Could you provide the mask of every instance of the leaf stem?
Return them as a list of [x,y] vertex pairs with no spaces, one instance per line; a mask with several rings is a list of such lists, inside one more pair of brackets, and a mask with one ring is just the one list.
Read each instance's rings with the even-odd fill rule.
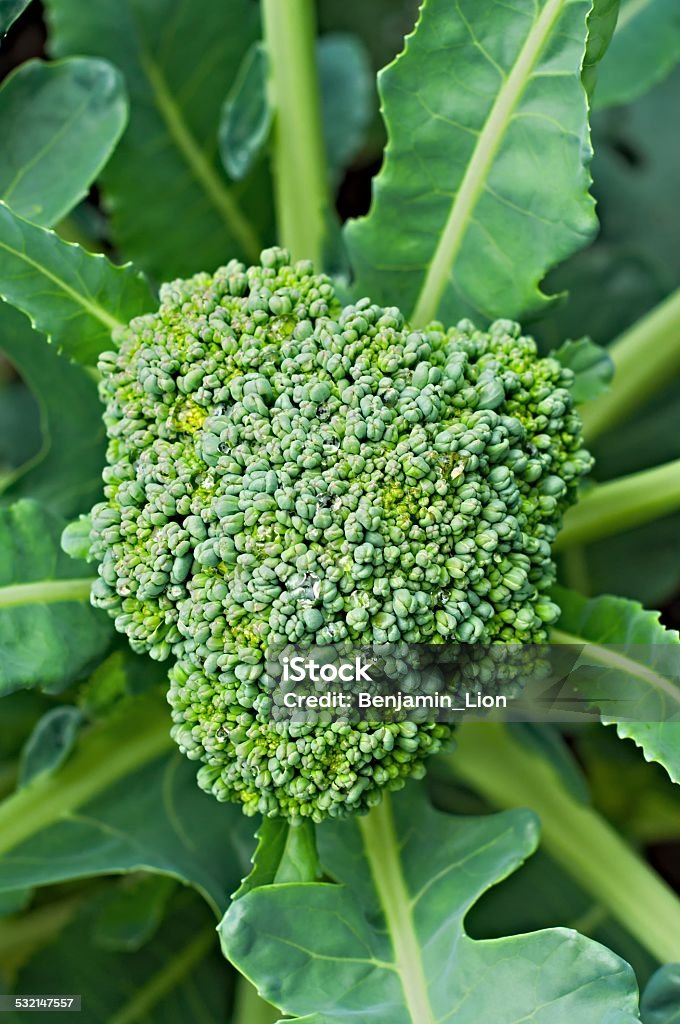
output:
[[626,843],[612,827],[592,808],[579,802],[564,786],[556,770],[544,758],[515,739],[505,725],[498,723],[466,723],[457,730],[457,750],[444,758],[452,772],[495,805],[504,809],[527,805],[538,814],[542,823],[542,841],[545,849],[600,905],[608,910],[659,962],[680,961],[680,901],[672,890]]
[[120,779],[172,748],[168,716],[162,700],[157,696],[124,701],[111,716],[83,733],[74,753],[61,768],[52,774],[39,776],[0,804],[0,855],[12,849],[34,834],[64,818]]
[[274,112],[273,165],[276,189],[280,243],[291,251],[293,259],[311,259],[317,268],[321,267],[328,201],[327,179],[315,45],[314,1],[307,0],[262,0],[265,39],[270,67],[270,98]]
[[585,405],[581,411],[585,439],[590,441],[620,423],[669,380],[680,368],[680,288],[621,336],[608,350],[616,369],[611,389],[597,400]]
[[31,604],[47,604],[65,602],[89,602],[91,586],[96,581],[92,578],[81,578],[79,579],[47,580],[21,584],[16,584],[0,587],[0,608],[12,607]]
[[581,499],[566,515],[563,528],[557,538],[554,547],[557,551],[576,545],[589,543],[643,524],[680,510],[680,458],[664,465],[632,474],[596,486]]
[[429,1000],[420,944],[414,926],[409,895],[404,877],[399,853],[400,849],[389,796],[385,795],[382,802],[367,815],[358,818],[367,859],[387,924],[387,929],[393,945],[397,971],[403,988],[406,1006],[414,1024],[435,1024],[435,1016]]

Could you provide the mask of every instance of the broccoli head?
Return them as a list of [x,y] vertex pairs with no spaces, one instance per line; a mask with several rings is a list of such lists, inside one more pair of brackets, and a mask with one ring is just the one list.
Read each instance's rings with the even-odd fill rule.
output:
[[431,722],[297,724],[273,721],[264,676],[265,651],[284,644],[542,642],[559,611],[547,594],[555,576],[550,545],[589,465],[569,390],[572,374],[552,358],[538,358],[536,344],[509,321],[497,321],[485,332],[464,321],[447,331],[439,322],[415,331],[396,308],[379,308],[367,298],[343,308],[330,281],[305,262],[291,263],[286,251],[271,248],[250,269],[234,261],[217,271],[162,286],[159,312],[134,319],[99,362],[109,444],[104,501],[92,510],[91,553],[100,563],[92,601],[109,612],[134,649],[160,660],[173,656],[169,694],[176,740],[188,757],[202,761],[198,783],[219,799],[240,801],[246,812],[316,819],[363,810],[380,800],[380,790],[399,788],[449,736],[451,726]]

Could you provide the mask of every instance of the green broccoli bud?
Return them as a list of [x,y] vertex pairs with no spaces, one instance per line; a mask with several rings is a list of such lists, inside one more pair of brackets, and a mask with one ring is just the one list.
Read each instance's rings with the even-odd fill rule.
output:
[[198,783],[221,800],[239,800],[246,812],[320,819],[368,809],[387,790],[423,773],[425,760],[450,738],[452,726],[430,722],[300,724],[271,721],[264,665],[267,648],[288,644],[377,643],[541,643],[558,610],[547,596],[555,575],[550,546],[592,460],[581,444],[580,425],[569,390],[572,374],[553,359],[539,359],[534,341],[507,320],[482,331],[466,320],[447,331],[438,323],[413,331],[397,308],[381,308],[364,299],[343,309],[328,278],[278,248],[263,252],[260,266],[246,268],[235,260],[215,272],[162,286],[159,312],[135,319],[117,338],[119,348],[100,357],[101,389],[109,441],[104,501],[93,508],[89,553],[101,563],[92,601],[109,612],[134,649],[160,660],[173,656],[169,694],[176,741],[189,757],[203,762]]

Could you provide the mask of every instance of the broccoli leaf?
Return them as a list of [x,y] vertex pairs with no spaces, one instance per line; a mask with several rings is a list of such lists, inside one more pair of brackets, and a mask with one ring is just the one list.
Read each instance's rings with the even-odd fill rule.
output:
[[30,903],[33,896],[33,889],[19,889],[12,892],[0,894],[0,936],[2,925],[1,919],[7,917],[20,913],[27,908]]
[[100,948],[115,951],[137,951],[156,933],[163,919],[169,899],[176,890],[176,881],[166,876],[155,874],[139,873],[124,877],[120,884],[105,894],[93,928],[93,939]]
[[607,351],[587,338],[576,341],[568,340],[557,350],[551,353],[563,366],[572,370],[574,374],[574,381],[570,389],[574,399],[579,404],[596,398],[607,391],[612,379],[614,370],[613,362]]
[[538,840],[536,820],[529,812],[515,811],[486,817],[455,818],[432,811],[420,787],[412,787],[396,799],[388,798],[368,816],[319,828],[321,864],[340,884],[289,884],[260,887],[234,902],[219,927],[226,956],[255,983],[264,997],[310,1024],[339,1024],[354,1012],[366,1024],[432,1024],[445,1021],[517,1024],[530,1018],[548,1024],[578,1019],[579,1024],[601,1024],[609,1012],[625,1024],[637,1021],[636,985],[632,969],[615,955],[570,930],[560,929],[487,941],[473,941],[462,927],[466,914],[484,892],[514,871],[534,850]]
[[[589,937],[606,946],[629,963],[634,969],[639,982],[649,977],[659,962],[633,938],[622,923],[609,916],[597,902],[597,897],[581,888],[579,882],[540,848],[523,868],[489,891],[471,911],[466,920],[467,933],[477,939],[497,939],[509,934],[520,934],[547,928],[567,926],[576,930],[586,930]],[[625,746],[613,737],[618,746]]]
[[[674,782],[680,783],[680,679],[677,672],[680,661],[680,636],[676,631],[667,629],[659,622],[659,613],[645,610],[639,603],[618,597],[604,596],[588,599],[575,592],[558,587],[554,596],[562,611],[556,638],[586,646],[579,660],[579,671],[571,674],[570,681],[600,711],[604,724],[616,724],[619,737],[632,739],[642,749],[646,759],[663,765]],[[617,714],[617,704],[626,714]]]
[[110,643],[111,625],[106,616],[93,609],[89,603],[90,576],[83,564],[74,561],[61,551],[59,543],[64,522],[33,501],[23,500],[0,510],[0,695],[17,689],[39,686],[50,692],[57,692],[85,674],[100,658]]
[[28,315],[36,330],[43,332],[70,358],[86,363],[94,363],[99,352],[112,345],[111,332],[134,317],[151,309],[154,303],[147,284],[131,266],[116,267],[102,255],[89,253],[75,244],[65,242],[53,232],[32,224],[16,216],[5,203],[0,202],[0,297]]
[[[101,473],[106,449],[105,435],[96,383],[91,374],[80,365],[70,362],[31,327],[24,316],[4,305],[0,310],[0,350],[5,352],[37,399],[40,410],[42,445],[35,457],[19,468],[0,483],[0,497],[14,501],[20,497],[37,498],[56,513],[70,518],[99,499],[102,487]],[[68,396],[68,416],[64,410],[64,396]]]
[[0,154],[0,197],[20,216],[47,227],[54,225],[77,205],[108,160],[127,122],[127,102],[123,77],[109,62],[88,58],[75,58],[52,64],[32,60],[22,65],[0,87],[0,134],[3,144]]
[[580,75],[586,44],[586,21],[591,5],[587,0],[522,0],[512,5],[497,0],[481,6],[477,0],[426,0],[417,26],[402,55],[380,75],[380,89],[389,138],[384,165],[375,183],[373,205],[367,217],[349,223],[345,234],[355,273],[357,294],[369,294],[378,302],[399,304],[419,326],[435,317],[449,323],[468,315],[484,321],[498,316],[518,318],[539,312],[550,302],[538,286],[546,271],[587,242],[596,227],[593,199],[588,194],[590,151],[587,102]]
[[643,994],[641,1007],[644,1024],[680,1024],[680,964],[667,964],[660,968],[649,982]]
[[621,0],[621,9],[615,34],[607,55],[598,73],[598,82],[594,96],[595,106],[602,107],[626,103],[642,95],[653,85],[665,77],[680,60],[680,7],[676,0]]
[[123,253],[158,279],[166,280],[215,267],[231,257],[241,257],[252,263],[273,236],[271,197],[264,166],[242,183],[232,185],[226,180],[219,163],[217,144],[220,109],[236,78],[244,52],[259,36],[259,9],[251,0],[232,0],[227,4],[204,0],[179,5],[173,0],[158,0],[152,4],[138,0],[101,0],[84,6],[80,0],[47,0],[51,51],[60,56],[86,53],[109,59],[123,71],[131,98],[130,125],[101,179],[106,200],[111,211],[113,234]]
[[591,96],[596,86],[599,64],[606,52],[612,40],[618,17],[620,0],[594,0],[593,6],[588,19],[588,34],[586,50],[583,66],[583,81],[588,92]]
[[4,36],[8,31],[11,26],[29,5],[30,0],[0,0],[0,37]]
[[222,913],[246,866],[251,845],[251,827],[235,805],[223,805],[200,792],[195,781],[195,768],[181,755],[172,751],[167,710],[161,693],[142,698],[126,698],[101,722],[82,733],[73,753],[57,771],[41,777],[0,804],[0,891],[50,884],[76,878],[144,870],[158,872],[195,887],[218,914]]
[[317,52],[323,115],[323,122],[327,160],[333,186],[337,187],[344,172],[362,147],[373,112],[375,87],[369,55],[363,43],[357,36],[347,33],[330,33],[319,39]]
[[225,170],[234,181],[239,181],[247,175],[263,151],[271,130],[272,112],[267,95],[268,63],[267,53],[263,44],[259,41],[251,47],[242,64],[233,86],[222,108],[219,131],[220,154]]
[[239,898],[255,888],[272,883],[314,881],[318,872],[318,858],[316,849],[314,825],[308,821],[293,826],[280,818],[264,818],[256,834],[258,842],[252,858],[252,868],[233,897]]
[[[108,1024],[143,1021],[147,1024],[184,1024],[188,1022],[227,1021],[230,992],[210,913],[191,893],[179,891],[171,902],[161,932],[135,954],[99,948],[95,942],[99,915],[107,894],[100,894],[80,908],[60,934],[38,951],[18,973],[18,984],[22,991],[64,991],[65,979],[78,979],[78,991],[82,998],[82,1017],[90,1024]],[[74,1019],[74,1013],[65,1011],[54,1016],[65,1021]],[[8,1022],[21,1023],[22,1013],[8,1015]]]
[[18,785],[22,787],[41,774],[54,771],[64,762],[73,748],[79,731],[85,720],[80,708],[70,705],[61,705],[51,709],[39,719],[24,747],[21,756]]

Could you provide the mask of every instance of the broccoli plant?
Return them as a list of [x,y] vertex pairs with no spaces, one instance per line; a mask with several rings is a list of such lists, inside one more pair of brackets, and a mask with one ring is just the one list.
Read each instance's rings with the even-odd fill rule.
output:
[[[0,444],[0,1004],[16,1021],[24,1009],[47,1009],[95,1024],[149,1022],[440,1024],[669,1024],[680,1017],[680,801],[680,547],[680,468],[676,407],[680,344],[676,135],[663,128],[679,91],[680,21],[671,4],[630,0],[260,0],[184,4],[170,0],[0,0],[0,131],[0,385],[4,439]],[[313,656],[332,653],[386,666],[397,709],[372,689],[365,714],[314,670]],[[475,699],[433,716],[433,687],[459,680],[464,658]],[[296,652],[317,684],[300,696],[285,673]],[[519,665],[540,691],[539,708],[515,704]],[[570,659],[564,678],[543,678],[560,651]],[[422,697],[415,713],[403,710],[402,690]]]

